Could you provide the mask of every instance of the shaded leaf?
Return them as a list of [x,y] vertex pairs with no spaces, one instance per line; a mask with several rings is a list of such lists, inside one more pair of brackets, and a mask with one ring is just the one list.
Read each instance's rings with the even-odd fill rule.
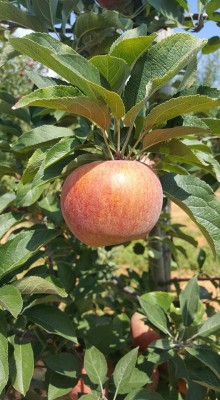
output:
[[146,373],[147,372],[140,371],[139,369],[135,368],[132,371],[130,376],[125,385],[121,385],[120,390],[120,394],[126,394],[131,392],[136,389],[140,389],[141,388],[147,384],[149,384],[152,382],[151,380]]
[[158,393],[150,391],[146,390],[148,389],[143,389],[141,390],[135,390],[128,394],[125,398],[125,400],[163,400],[162,396]]
[[220,379],[218,379],[214,373],[207,367],[208,368],[203,367],[205,368],[200,368],[196,369],[190,374],[190,378],[195,382],[203,386],[216,391],[219,392],[220,392]]
[[185,349],[190,355],[194,357],[200,361],[206,366],[210,368],[216,376],[220,379],[220,355],[216,352],[214,352],[211,348],[203,346],[196,346],[195,348],[187,347],[185,347]]
[[16,235],[13,239],[8,241],[0,247],[0,276],[2,277],[8,273],[14,270],[24,263],[41,248],[41,247],[49,242],[57,236],[58,236],[59,232],[55,230],[51,229],[41,228],[42,229],[31,230],[20,233]]
[[164,192],[170,199],[185,211],[196,224],[208,242],[214,254],[218,257],[220,257],[220,238],[219,234],[220,222],[220,202],[213,192],[210,186],[198,178],[193,176],[183,176],[170,173],[162,176],[161,180]]
[[42,305],[44,306],[38,305],[40,306],[35,306],[30,308],[25,311],[25,315],[27,316],[30,321],[38,325],[49,333],[57,335],[67,339],[75,343],[77,343],[72,323],[68,317],[67,314],[56,308],[48,305]]
[[9,45],[5,45],[1,53],[0,54],[0,67],[1,67],[10,60],[15,57],[19,55],[19,53],[15,50],[13,46]]
[[194,338],[199,336],[204,337],[208,337],[213,334],[218,333],[220,330],[220,312],[217,312],[217,313],[207,319],[200,327],[197,332],[193,337]]
[[175,295],[174,294],[160,291],[155,291],[157,292],[150,292],[146,293],[141,296],[140,295],[140,299],[149,300],[152,305],[158,305],[166,312],[169,310],[170,306],[173,301],[175,297]]
[[45,32],[46,28],[43,22],[35,16],[28,14],[24,12],[19,8],[8,2],[2,1],[0,1],[0,20],[5,20],[12,21],[27,28],[40,32]]
[[73,386],[74,382],[72,377],[67,376],[55,373],[56,372],[51,371],[46,375],[46,379],[48,383],[48,400],[56,400],[62,396],[69,393],[71,390]]
[[74,380],[76,381],[75,384],[76,384],[81,372],[81,362],[78,356],[74,354],[66,353],[57,353],[59,354],[54,354],[44,358],[44,361],[48,368],[55,372],[72,378],[73,379],[72,386],[73,388],[74,384]]
[[43,21],[44,24],[49,28],[50,28],[54,29],[56,13],[57,10],[58,0],[44,0],[43,2],[40,0],[35,0],[33,3],[33,9],[36,16],[39,21]]
[[11,313],[14,318],[18,318],[17,317],[21,311],[23,306],[23,303],[21,295],[18,289],[11,285],[6,285],[0,288],[0,305],[5,309]]

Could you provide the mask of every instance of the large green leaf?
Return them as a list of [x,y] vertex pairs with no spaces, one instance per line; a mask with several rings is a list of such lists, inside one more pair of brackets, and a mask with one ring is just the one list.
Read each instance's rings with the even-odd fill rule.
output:
[[146,384],[150,384],[152,382],[150,378],[148,376],[146,372],[141,371],[137,368],[134,368],[132,371],[130,376],[126,383],[122,386],[121,384],[120,390],[120,394],[126,394],[131,392],[136,389],[140,389],[146,385]]
[[[120,58],[126,61],[127,64],[131,66],[131,68],[132,68],[140,56],[146,52],[152,43],[156,36],[157,35],[147,36],[143,36],[131,37],[128,33],[130,32],[126,30],[125,34],[121,35],[120,38],[124,35],[123,40],[116,40],[112,46],[110,50],[110,54],[115,57]],[[137,28],[130,30],[133,31]]]
[[164,400],[164,399],[159,393],[153,392],[149,390],[149,391],[145,388],[143,389],[138,389],[134,390],[125,397],[125,400]]
[[[202,52],[204,54],[208,54],[217,51],[220,47],[220,37],[218,36],[214,36],[208,39],[208,43],[203,47]],[[220,20],[220,12],[219,14],[219,22]]]
[[[153,300],[149,297],[148,299],[142,298],[144,297],[139,297],[139,302],[144,313],[147,317],[151,324],[152,324],[161,331],[168,335],[172,337],[172,336],[168,329],[166,316],[163,310],[159,305],[155,304],[154,299]],[[153,308],[154,312],[152,314],[152,310]]]
[[120,393],[121,388],[122,389],[122,393],[124,393],[124,387],[126,387],[127,382],[129,379],[131,375],[133,370],[134,370],[137,359],[138,352],[138,348],[135,348],[128,353],[120,359],[116,365],[113,376],[114,382],[116,389],[117,393]]
[[166,313],[170,308],[171,304],[173,301],[175,297],[175,295],[167,292],[156,291],[154,292],[150,292],[146,293],[141,296],[140,295],[140,299],[149,300],[152,305],[156,305],[160,306]]
[[84,361],[84,365],[86,372],[88,375],[91,381],[95,384],[99,384],[100,388],[105,381],[106,381],[107,371],[107,364],[106,360],[104,356],[96,347],[93,346],[87,349],[86,349]]
[[40,167],[45,158],[45,154],[41,149],[37,149],[29,159],[25,169],[24,170],[22,177],[22,183],[25,184],[32,181],[33,179]]
[[210,20],[218,22],[220,22],[220,12],[216,10],[219,10],[219,1],[217,0],[211,0],[208,2],[206,2],[206,11],[208,15]]
[[161,142],[167,141],[174,138],[187,135],[196,134],[194,135],[203,134],[210,134],[210,130],[201,128],[186,126],[176,126],[178,127],[161,129],[156,129],[146,134],[143,140],[143,148],[146,149],[152,146]]
[[198,368],[193,371],[192,372],[190,375],[190,379],[199,384],[202,386],[204,386],[217,392],[220,392],[220,379],[216,377],[216,375],[207,367],[203,367],[205,368]]
[[6,285],[0,288],[0,305],[11,313],[13,317],[17,318],[18,314],[22,311],[23,303],[21,295],[18,289],[11,285]]
[[65,395],[71,392],[72,387],[73,389],[74,382],[73,378],[68,376],[63,375],[56,373],[53,371],[48,371],[47,375],[46,376],[46,380],[48,384],[48,400],[56,400]]
[[44,189],[44,187],[32,187],[32,183],[28,183],[24,185],[20,182],[17,189],[16,204],[16,206],[20,206],[25,207],[31,206],[33,204],[38,200],[42,193]]
[[43,21],[44,25],[45,25],[49,28],[50,28],[54,29],[56,14],[58,4],[58,0],[44,0],[43,2],[40,0],[35,0],[33,3],[33,10],[35,14],[39,21]]
[[35,16],[26,13],[19,8],[8,2],[4,1],[0,1],[0,20],[6,20],[11,21],[18,24],[19,26],[23,26],[27,28],[31,29],[35,31],[43,32],[47,31],[46,26],[45,26],[43,21]]
[[161,180],[164,192],[167,196],[187,213],[192,220],[196,223],[208,242],[214,254],[219,258],[220,256],[220,202],[213,192],[210,186],[198,178],[193,176],[183,176],[170,173],[162,176]]
[[202,118],[201,121],[207,125],[211,130],[214,133],[219,134],[220,130],[220,117],[219,119],[217,118]]
[[10,212],[3,214],[0,217],[0,238],[1,238],[8,232],[10,228],[17,224],[24,218],[24,214],[20,213]]
[[181,9],[179,5],[179,1],[177,0],[148,0],[148,3],[160,13],[164,15],[167,19],[172,20],[174,20],[177,24],[178,22],[182,23],[181,16]]
[[220,100],[211,98],[207,96],[197,95],[192,96],[184,96],[172,99],[163,103],[152,109],[148,115],[145,120],[144,126],[146,130],[150,130],[155,126],[157,126],[175,117],[180,115],[189,113],[206,111],[215,107],[220,106]]
[[7,322],[2,311],[0,311],[0,355],[1,353],[0,360],[0,394],[1,394],[8,381],[9,370],[8,361],[8,349],[7,328]]
[[84,92],[84,94],[94,99],[98,98],[105,101],[111,109],[116,118],[120,118],[125,114],[124,105],[120,96],[115,93],[103,88],[100,84],[100,78],[99,71],[87,60],[74,51],[72,48],[63,44],[49,35],[37,33],[39,34],[31,34],[21,38],[11,38],[10,42],[16,49],[16,50],[33,58],[52,69],[65,79]]
[[8,241],[0,247],[0,276],[2,277],[8,273],[14,270],[24,263],[43,246],[58,236],[59,232],[51,229],[41,228],[42,229],[31,230],[20,233],[16,235],[13,239]]
[[83,95],[78,89],[70,86],[64,85],[60,85],[58,86],[52,86],[45,88],[39,89],[35,91],[30,94],[25,96],[16,104],[16,108],[22,107],[27,105],[32,106],[47,107],[49,108],[63,110],[67,112],[76,114],[85,117],[104,129],[107,129],[111,121],[111,118],[109,112],[108,107],[103,101],[92,99],[88,97]]
[[14,343],[14,350],[11,369],[11,373],[12,385],[17,391],[25,396],[26,393],[29,389],[34,370],[34,357],[32,347],[30,343],[22,344],[18,344]]
[[11,117],[15,117],[24,121],[27,123],[31,122],[30,121],[30,115],[28,110],[26,109],[20,110],[16,110],[12,108],[13,104],[11,104],[5,101],[1,100],[0,103],[0,112],[4,114],[6,114]]
[[183,291],[181,292],[179,297],[181,313],[182,313],[183,322],[184,326],[188,326],[192,324],[196,316],[198,310],[199,304],[199,288],[196,277],[190,279]]
[[98,55],[93,57],[89,60],[99,71],[101,75],[103,75],[107,82],[109,83],[111,90],[116,92],[121,93],[124,88],[125,83],[130,73],[130,69],[127,63],[123,59],[115,57],[108,55]]
[[70,138],[63,138],[46,152],[45,165],[46,168],[52,165],[62,159],[66,157],[82,146],[80,141],[78,139],[74,138],[68,139]]
[[68,317],[67,314],[56,308],[48,305],[41,305],[35,306],[30,308],[25,311],[25,315],[29,318],[30,321],[38,325],[45,330],[50,333],[60,336],[73,342],[77,344],[77,341],[73,327],[73,324]]
[[36,294],[53,294],[57,295],[61,297],[67,297],[67,295],[66,291],[62,288],[60,283],[55,277],[51,276],[42,278],[43,277],[35,276],[29,276],[18,280],[13,283],[14,286],[18,289],[20,293],[25,294],[31,295]]
[[195,53],[197,52],[205,45],[206,41],[198,39],[188,34],[182,33],[178,33],[162,40],[154,46],[152,46],[149,50],[137,63],[133,71],[130,79],[126,87],[124,97],[127,110],[131,110],[126,115],[125,124],[131,125],[142,107],[144,106],[146,97],[147,98],[172,78],[195,57]]
[[43,125],[25,133],[18,138],[13,147],[13,151],[19,152],[23,153],[39,147],[44,147],[63,137],[73,136],[74,134],[73,130],[69,128],[59,127],[52,125]]

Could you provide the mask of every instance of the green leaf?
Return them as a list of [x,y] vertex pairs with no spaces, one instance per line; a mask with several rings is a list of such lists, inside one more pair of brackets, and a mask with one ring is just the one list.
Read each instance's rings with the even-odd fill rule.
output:
[[46,28],[43,22],[35,16],[28,14],[24,12],[19,8],[8,2],[2,1],[0,1],[0,20],[6,20],[11,21],[18,24],[19,26],[23,26],[32,30],[40,32],[45,32]]
[[59,197],[55,194],[51,193],[52,194],[49,194],[45,197],[38,203],[39,205],[43,211],[44,215],[45,215],[53,222],[57,225],[58,225],[62,224],[63,220],[63,218],[61,212],[60,201]]
[[14,343],[14,351],[13,356],[11,377],[12,381],[12,385],[17,391],[25,396],[30,386],[30,385],[34,370],[34,357],[32,347],[30,343],[22,344],[18,344]]
[[41,149],[37,149],[29,159],[25,169],[22,176],[22,183],[25,184],[29,182],[32,182],[33,179],[40,167],[45,158],[45,154],[44,153]]
[[17,189],[16,205],[19,207],[19,206],[26,207],[30,206],[36,202],[38,200],[42,193],[44,189],[44,187],[32,187],[32,183],[28,183],[24,185],[20,182]]
[[[141,56],[146,52],[156,37],[156,35],[148,36],[143,36],[131,37],[128,33],[134,31],[138,28],[136,28],[129,31],[127,31],[117,39],[112,46],[110,50],[110,55],[122,59],[132,68],[139,58]],[[123,36],[123,41],[122,39]]]
[[19,137],[17,141],[13,147],[13,151],[21,153],[29,151],[39,147],[47,146],[56,140],[62,137],[74,136],[73,130],[69,128],[59,127],[52,125],[43,125],[25,133]]
[[219,10],[219,1],[217,0],[210,0],[206,5],[206,11],[210,20],[218,22],[220,22],[220,12],[219,12],[215,10]]
[[[208,54],[212,53],[216,51],[220,48],[220,37],[218,36],[214,36],[210,38],[209,38],[207,43],[202,50],[203,55],[204,54]],[[220,12],[219,14],[219,22],[220,20]]]
[[99,55],[92,57],[89,61],[98,69],[100,73],[106,80],[109,84],[112,91],[119,93],[121,93],[124,88],[125,83],[130,73],[130,69],[127,63],[123,59],[115,57],[108,55]]
[[145,120],[144,126],[146,130],[150,130],[155,126],[157,126],[177,116],[184,114],[195,112],[199,112],[206,111],[215,107],[220,106],[220,100],[214,99],[207,96],[197,95],[192,96],[184,96],[176,98],[172,98],[172,99],[161,104],[152,109],[148,115]]
[[8,192],[0,196],[0,212],[1,214],[3,210],[4,211],[5,207],[6,208],[15,200],[16,196],[14,192]]
[[22,221],[24,217],[24,214],[20,213],[10,212],[3,214],[0,217],[0,238],[1,238],[15,225]]
[[42,229],[31,230],[20,233],[16,235],[13,239],[8,241],[0,247],[0,276],[3,277],[8,273],[14,270],[24,263],[43,246],[58,236],[59,232],[55,230],[51,229],[41,228]]
[[166,313],[170,308],[171,304],[176,296],[171,293],[170,293],[159,291],[155,291],[157,292],[150,292],[146,293],[141,296],[140,295],[140,299],[147,300],[149,300],[151,304],[157,305],[160,306]]
[[160,177],[164,192],[171,200],[184,210],[196,224],[208,242],[215,256],[220,257],[220,238],[219,234],[220,230],[220,202],[213,192],[210,186],[198,178],[193,176],[183,176],[170,173]]
[[163,400],[163,399],[160,394],[155,392],[149,391],[147,389],[143,389],[141,390],[135,390],[130,393],[126,396],[124,400]]
[[64,85],[57,86],[52,86],[36,90],[30,94],[26,95],[17,103],[15,107],[17,108],[25,106],[33,106],[46,107],[54,109],[64,110],[66,112],[75,114],[83,116],[104,129],[107,129],[111,121],[111,118],[108,109],[107,105],[101,101],[92,99],[83,95],[78,89],[70,86]]
[[189,354],[197,359],[202,362],[205,366],[209,367],[216,376],[220,379],[220,355],[207,346],[196,346],[195,348],[189,347],[185,347],[185,349]]
[[174,138],[187,135],[196,134],[194,135],[205,134],[209,134],[212,132],[207,129],[200,128],[187,126],[176,126],[178,127],[161,129],[156,129],[146,134],[146,135],[143,140],[143,148],[146,149],[154,145]]
[[74,51],[72,48],[63,44],[49,35],[37,33],[39,34],[31,34],[21,38],[11,38],[10,42],[18,51],[31,57],[42,63],[56,72],[65,79],[84,92],[84,94],[94,99],[100,99],[108,104],[116,118],[120,118],[125,114],[124,105],[120,96],[115,93],[103,88],[100,84],[100,76],[98,70],[87,60]]
[[30,115],[28,110],[27,109],[17,110],[13,109],[13,104],[11,104],[5,101],[0,101],[0,112],[4,114],[6,114],[11,117],[15,117],[27,123],[30,123]]
[[126,386],[127,382],[131,376],[133,370],[134,370],[136,362],[137,362],[138,351],[138,347],[132,350],[120,359],[116,365],[113,375],[114,383],[116,387],[117,393],[121,394],[120,393],[121,388],[122,390],[122,394],[125,386]]
[[[195,58],[195,53],[197,52],[205,45],[206,41],[198,39],[186,33],[177,33],[160,41],[160,42],[150,48],[148,52],[142,57],[136,65],[131,75],[131,77],[126,87],[124,96],[125,98],[126,109],[129,110],[126,115],[125,120],[125,125],[131,125],[139,112],[144,105],[147,98],[172,78],[185,66],[188,65],[191,60]],[[170,57],[166,57],[168,53]]]
[[106,360],[104,356],[96,347],[93,346],[85,350],[84,365],[85,369],[91,381],[95,384],[99,384],[100,388],[105,381],[106,381],[107,369],[107,364]]
[[54,29],[56,14],[58,4],[58,0],[44,0],[43,2],[40,0],[35,0],[33,3],[33,10],[38,20],[43,22],[48,28],[50,28]]
[[54,294],[63,297],[67,297],[67,295],[66,291],[62,288],[60,283],[56,278],[52,276],[44,277],[44,278],[36,276],[27,276],[29,277],[24,277],[14,282],[13,285],[23,294],[33,295],[34,294]]
[[69,340],[75,343],[77,343],[72,323],[66,314],[60,310],[54,307],[48,305],[40,306],[35,306],[30,308],[25,311],[25,314],[31,322],[38,325],[49,333],[57,335]]
[[[147,300],[142,297],[139,297],[139,302],[144,313],[147,317],[151,324],[152,324],[160,330],[171,337],[173,337],[172,336],[168,329],[166,316],[162,308],[149,298]],[[152,310],[153,308],[154,312],[152,314]]]
[[51,355],[43,359],[48,368],[57,373],[63,375],[70,377],[73,379],[72,386],[73,387],[75,382],[76,385],[78,379],[79,379],[81,371],[81,362],[79,358],[76,354],[65,353],[61,353],[57,354]]
[[19,55],[19,54],[12,46],[7,44],[2,50],[2,52],[0,54],[0,67],[1,67],[10,60],[15,57]]
[[0,311],[0,355],[1,353],[0,362],[0,394],[1,394],[8,381],[9,370],[8,361],[8,349],[7,328],[7,324],[6,320],[2,311]]
[[63,138],[46,152],[45,164],[45,168],[47,168],[66,157],[82,146],[81,142],[76,138],[70,138],[72,139],[67,138]]
[[192,324],[196,316],[198,310],[199,302],[199,288],[197,280],[197,277],[192,277],[189,281],[184,289],[180,294],[179,298],[182,317],[184,326],[188,326]]
[[130,376],[126,383],[122,386],[121,384],[120,390],[120,394],[126,394],[131,392],[136,389],[139,389],[143,387],[147,384],[149,384],[152,382],[151,380],[146,373],[147,372],[140,371],[139,369],[135,368],[132,371]]
[[0,288],[0,304],[2,308],[7,310],[11,313],[14,318],[18,318],[17,317],[21,311],[23,306],[23,303],[21,295],[18,289],[11,285],[6,285]]
[[220,312],[217,313],[207,319],[201,326],[197,332],[193,337],[194,338],[199,336],[204,337],[208,337],[213,334],[218,333],[220,329]]
[[74,384],[73,378],[59,374],[56,373],[52,371],[49,371],[46,376],[46,380],[48,383],[48,400],[56,400],[61,397],[69,393],[71,390]]

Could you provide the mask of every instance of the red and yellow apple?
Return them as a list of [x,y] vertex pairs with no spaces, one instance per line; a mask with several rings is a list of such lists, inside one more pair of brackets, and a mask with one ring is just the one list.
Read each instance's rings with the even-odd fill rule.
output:
[[162,208],[163,194],[160,182],[153,170],[143,163],[137,161],[119,160],[114,160],[110,161],[99,161],[83,165],[73,171],[67,178],[63,186],[61,196],[61,207],[64,218],[69,228],[79,240],[88,245],[96,247],[112,245],[121,243],[146,237],[158,220]]
[[154,341],[160,339],[160,335],[150,327],[146,324],[144,322],[144,317],[145,316],[140,313],[136,312],[132,315],[130,324],[131,328],[131,332],[134,344],[139,347],[141,351],[142,351],[148,348],[149,344]]
[[[73,387],[71,391],[68,395],[69,399],[72,400],[78,400],[79,395],[84,394],[92,394],[92,392],[91,388],[87,385],[85,383],[83,379],[83,377],[82,377],[78,380],[77,384]],[[82,374],[86,374],[86,372],[84,368],[82,368]]]
[[111,9],[113,6],[121,4],[120,3],[120,1],[118,0],[98,0],[98,2],[102,8]]

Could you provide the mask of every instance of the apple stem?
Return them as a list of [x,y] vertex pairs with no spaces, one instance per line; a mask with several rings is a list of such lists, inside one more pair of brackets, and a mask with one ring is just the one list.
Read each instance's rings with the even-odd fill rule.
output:
[[107,139],[107,134],[105,130],[103,129],[101,129],[102,134],[104,139],[105,144],[111,159],[114,160],[114,158]]
[[128,130],[127,134],[126,139],[122,148],[122,152],[121,150],[122,157],[124,157],[124,154],[129,141],[132,133],[133,125],[131,125]]
[[121,139],[120,130],[120,120],[116,120],[115,124],[117,135],[117,147],[116,154],[120,156],[121,159],[120,144]]

